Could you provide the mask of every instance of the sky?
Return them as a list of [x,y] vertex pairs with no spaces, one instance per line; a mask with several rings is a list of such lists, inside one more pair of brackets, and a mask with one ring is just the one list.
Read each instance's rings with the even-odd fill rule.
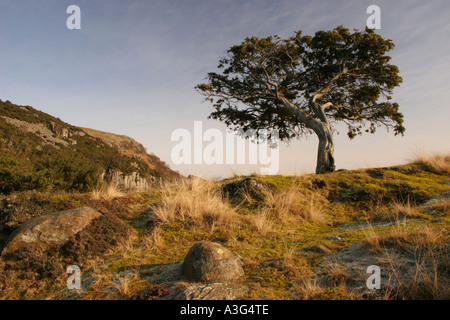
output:
[[[171,140],[172,132],[183,127],[193,133],[195,121],[202,121],[203,128],[217,128],[225,133],[225,126],[218,121],[207,119],[213,108],[193,87],[204,81],[207,73],[217,71],[218,61],[231,46],[241,43],[248,36],[266,37],[272,35],[289,38],[297,29],[312,36],[317,30],[330,30],[339,25],[363,30],[370,15],[366,11],[371,4],[381,8],[381,28],[375,32],[393,41],[396,47],[390,54],[393,64],[398,66],[404,82],[394,92],[392,100],[398,102],[404,115],[406,131],[402,138],[380,128],[377,132],[349,140],[343,130],[336,138],[335,154],[337,170],[394,165],[410,161],[416,152],[448,152],[450,148],[450,89],[450,0],[416,1],[412,0],[382,1],[347,0],[343,1],[269,0],[94,0],[60,0],[30,1],[0,0],[0,98],[21,105],[30,105],[74,125],[130,136],[182,174],[191,174],[214,178],[253,173],[258,169],[250,165],[174,164],[171,153],[177,143]],[[279,152],[279,174],[297,174],[313,172],[315,168],[318,140],[314,135],[288,143],[281,143]],[[69,30],[65,24],[71,14],[65,13],[69,5],[77,5],[81,11],[81,29]]]

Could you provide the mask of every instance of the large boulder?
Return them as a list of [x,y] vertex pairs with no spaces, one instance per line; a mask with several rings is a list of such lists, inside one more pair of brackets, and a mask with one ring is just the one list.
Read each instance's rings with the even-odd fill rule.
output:
[[54,213],[31,219],[25,223],[13,232],[5,244],[1,255],[5,256],[30,247],[44,251],[55,245],[61,245],[68,241],[70,237],[82,230],[91,223],[92,220],[102,215],[93,209],[88,207],[83,207],[75,209]]
[[237,255],[236,255],[228,249],[217,243],[205,241],[201,241],[194,244],[190,249],[182,265],[184,275],[191,281],[211,283],[232,282],[239,280],[244,274],[242,263]]

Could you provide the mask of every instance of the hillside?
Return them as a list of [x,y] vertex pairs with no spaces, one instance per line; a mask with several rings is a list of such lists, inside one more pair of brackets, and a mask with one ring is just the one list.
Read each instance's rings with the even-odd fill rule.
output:
[[[90,206],[104,215],[66,244],[43,251],[25,247],[19,254],[19,261],[0,256],[0,299],[194,299],[281,299],[285,300],[308,299],[450,299],[450,156],[438,156],[420,159],[413,163],[391,167],[341,171],[320,175],[311,174],[299,176],[256,176],[236,177],[219,181],[206,181],[194,178],[162,183],[155,189],[126,195],[97,198],[88,193],[17,192],[0,198],[0,228],[7,236],[32,219],[59,211]],[[199,241],[209,241],[219,244],[237,254],[242,263],[243,277],[236,283],[206,284],[188,279],[182,269],[189,249]],[[77,291],[66,289],[65,266],[75,263],[81,267],[83,288]],[[368,267],[374,265],[381,269],[381,289],[369,289],[366,285]]]
[[172,177],[170,178],[181,177],[178,173],[172,170],[162,161],[156,156],[152,154],[148,154],[144,146],[133,139],[127,136],[104,132],[93,129],[87,128],[81,128],[84,132],[93,137],[97,138],[120,152],[123,155],[134,158],[138,158],[150,167],[161,175],[165,177]]
[[157,178],[163,177],[170,178],[180,176],[154,155],[149,155],[141,144],[128,137],[105,133],[91,129],[77,127],[64,122],[59,119],[28,106],[20,106],[7,101],[0,101],[0,193],[28,190],[53,191],[64,190],[86,191],[95,187],[102,183],[112,183],[126,189],[144,189]]

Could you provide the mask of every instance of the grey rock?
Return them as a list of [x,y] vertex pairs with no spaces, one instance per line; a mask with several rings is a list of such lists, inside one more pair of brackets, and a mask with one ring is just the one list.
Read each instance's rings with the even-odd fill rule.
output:
[[150,181],[140,176],[138,172],[133,172],[126,174],[118,170],[109,170],[108,172],[104,172],[101,176],[101,181],[104,181],[106,183],[117,186],[120,189],[131,191],[139,191],[148,189],[150,185]]
[[214,283],[210,284],[206,284],[191,286],[179,292],[170,295],[164,298],[168,300],[235,300],[240,298],[248,292],[248,287],[244,286],[239,286],[220,283]]
[[262,184],[250,178],[246,178],[239,181],[229,183],[217,189],[217,191],[227,197],[233,197],[237,196],[243,192],[247,192],[253,196],[260,197],[262,190],[266,187]]
[[239,257],[228,249],[217,243],[206,241],[201,241],[194,244],[190,249],[183,263],[182,267],[184,276],[189,280],[199,282],[213,283],[220,282],[233,282],[238,280],[243,277],[244,273]]
[[102,215],[93,209],[88,207],[80,208],[54,213],[34,218],[26,222],[12,233],[4,246],[2,253],[3,256],[11,254],[17,251],[25,249],[30,246],[34,246],[44,251],[54,245],[61,245],[68,241],[70,237],[82,230],[94,219]]

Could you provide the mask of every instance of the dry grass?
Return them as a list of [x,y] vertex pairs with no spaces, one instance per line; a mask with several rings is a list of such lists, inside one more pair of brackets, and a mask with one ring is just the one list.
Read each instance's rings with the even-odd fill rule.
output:
[[450,282],[448,276],[450,269],[450,253],[449,236],[447,231],[434,229],[427,227],[417,228],[410,230],[403,227],[399,227],[387,233],[373,233],[366,238],[365,243],[373,250],[381,254],[380,261],[384,261],[383,263],[389,265],[391,276],[390,282],[386,287],[387,292],[383,298],[386,299],[450,299]]
[[438,201],[438,202],[431,205],[427,206],[427,210],[439,215],[443,215],[450,216],[450,199],[445,199]]
[[424,165],[427,169],[431,171],[439,174],[450,175],[450,153],[446,154],[438,153],[432,154],[428,154],[424,152],[417,152],[415,156],[415,162]]
[[[160,181],[160,185],[144,193],[131,194],[120,198],[123,194],[116,186],[102,186],[92,192],[92,198],[100,201],[91,201],[91,195],[73,196],[61,195],[53,196],[57,203],[74,203],[80,199],[81,203],[100,208],[101,212],[112,211],[137,230],[97,259],[88,261],[83,268],[83,282],[90,289],[79,293],[76,297],[70,292],[68,298],[92,299],[133,299],[143,290],[168,279],[179,285],[175,267],[166,271],[166,265],[179,265],[193,243],[201,239],[220,242],[242,257],[246,273],[245,284],[252,288],[247,299],[342,299],[365,298],[365,270],[369,264],[379,264],[382,270],[382,288],[368,298],[385,299],[416,299],[427,298],[438,299],[450,297],[450,260],[448,219],[449,215],[449,202],[444,194],[439,202],[434,200],[418,207],[413,203],[397,201],[392,197],[388,201],[361,205],[360,198],[350,199],[328,198],[328,194],[344,172],[329,175],[323,188],[311,187],[303,180],[258,176],[252,180],[257,184],[249,184],[253,189],[239,191],[236,195],[229,191],[230,201],[219,192],[224,184],[240,186],[239,181],[207,181],[197,178],[174,181]],[[36,293],[47,294],[46,289],[51,287],[50,279],[47,287],[38,281],[39,287],[25,291],[31,282],[24,282],[10,273],[3,275],[0,258],[0,296],[17,297],[24,291],[27,298],[41,297]],[[332,250],[320,252],[303,250],[321,242]],[[425,172],[423,165],[414,165],[414,169],[434,179],[435,175]],[[367,233],[365,218],[376,225]],[[352,174],[343,182],[350,184],[356,181]],[[337,240],[327,238],[331,235],[340,236]],[[42,207],[41,202],[36,201],[36,208]],[[15,285],[21,283],[20,291]]]
[[349,279],[350,277],[339,263],[330,263],[326,266],[327,272],[327,276],[330,281],[331,286],[335,287],[340,286],[345,286],[345,284]]
[[390,205],[390,210],[392,213],[392,217],[397,221],[400,219],[404,218],[408,218],[416,216],[419,212],[416,206],[412,205],[409,200],[406,202],[402,202],[394,200]]
[[252,215],[247,217],[247,218],[250,223],[260,234],[265,235],[273,231],[273,225],[269,218],[269,214],[268,210],[263,210],[257,215]]
[[145,281],[141,279],[140,280],[139,272],[135,271],[130,272],[129,270],[128,272],[118,276],[113,280],[112,285],[113,289],[117,290],[117,292],[121,295],[126,297],[130,297],[135,289],[133,288],[138,284],[136,283],[141,283]]
[[143,236],[141,244],[143,250],[150,253],[159,253],[161,249],[165,247],[166,244],[163,237],[162,232],[163,232],[159,226],[156,226],[152,231],[151,233],[144,236]]
[[437,231],[426,226],[421,228],[409,229],[402,226],[398,226],[392,230],[384,233],[376,232],[372,230],[365,239],[365,244],[371,249],[376,252],[381,252],[387,247],[394,247],[402,249],[406,249],[436,246],[446,241],[448,237],[442,232]]
[[450,271],[450,263],[449,258],[450,248],[448,246],[437,249],[432,247],[417,247],[414,251],[412,262],[404,258],[394,258],[387,254],[387,259],[391,269],[394,280],[395,290],[389,290],[389,294],[384,298],[391,299],[431,299],[433,300],[450,299],[450,282],[447,275]]
[[292,218],[299,218],[316,223],[323,224],[327,222],[327,220],[321,209],[317,208],[317,204],[315,202],[315,197],[319,197],[313,193],[306,194],[294,185],[286,190],[281,192],[279,191],[275,191],[265,188],[261,191],[263,192],[266,206],[274,212],[277,218],[288,223],[291,222]]
[[317,283],[315,279],[306,278],[302,280],[293,284],[291,290],[296,298],[302,300],[311,300],[315,299],[319,297],[324,293],[324,289],[319,285]]
[[372,204],[368,207],[366,214],[366,219],[375,222],[389,222],[397,224],[405,223],[406,219],[413,218],[420,218],[422,214],[422,211],[420,207],[413,203],[408,199],[405,201],[401,201],[394,198],[392,201],[386,204],[380,202]]
[[91,193],[93,199],[98,200],[102,199],[106,200],[110,200],[116,198],[124,196],[126,194],[115,184],[101,184],[93,189]]
[[218,193],[214,189],[213,183],[197,178],[192,179],[183,180],[172,182],[170,186],[165,185],[161,188],[165,190],[159,202],[150,207],[151,211],[159,221],[165,223],[173,221],[188,221],[198,225],[218,226],[219,225],[231,225],[236,212],[234,208]]

